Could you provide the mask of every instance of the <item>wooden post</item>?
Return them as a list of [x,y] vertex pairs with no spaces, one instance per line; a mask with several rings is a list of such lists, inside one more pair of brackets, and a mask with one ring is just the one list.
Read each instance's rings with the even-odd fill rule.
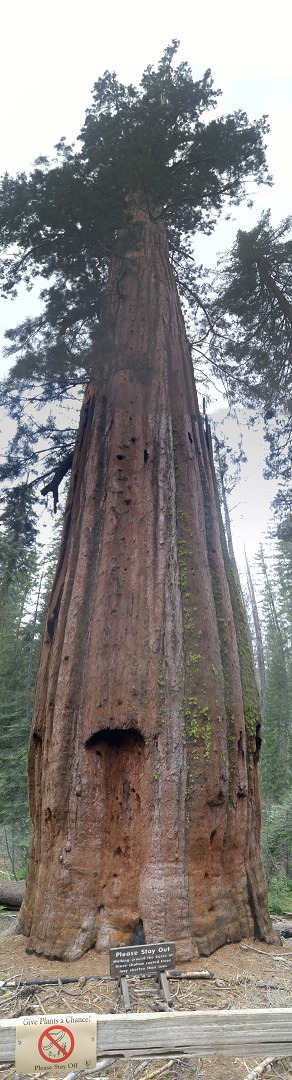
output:
[[162,993],[165,1002],[169,1007],[173,1004],[169,985],[167,977],[165,971],[160,971],[156,977],[156,981]]
[[125,1010],[127,1012],[131,1011],[131,1005],[127,981],[127,976],[121,976],[119,980],[119,986]]

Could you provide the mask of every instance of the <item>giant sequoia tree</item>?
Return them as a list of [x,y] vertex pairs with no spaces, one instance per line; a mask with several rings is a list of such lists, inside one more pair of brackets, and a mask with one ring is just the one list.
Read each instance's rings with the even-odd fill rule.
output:
[[92,369],[81,412],[59,558],[42,645],[29,758],[30,803],[33,828],[28,885],[20,923],[32,949],[50,956],[77,957],[94,944],[98,950],[130,939],[142,921],[147,940],[177,939],[181,958],[210,952],[223,943],[253,932],[272,941],[259,843],[260,817],[257,770],[260,735],[260,713],[249,642],[239,592],[231,571],[216,500],[210,442],[199,413],[190,352],[169,252],[184,276],[187,263],[187,238],[200,228],[210,231],[223,204],[243,197],[249,176],[259,183],[266,175],[263,139],[265,120],[250,125],[244,112],[206,122],[206,111],[217,103],[209,72],[197,83],[185,65],[172,69],[176,43],[165,52],[156,72],[147,68],[139,91],[121,86],[108,73],[96,84],[77,152],[60,143],[58,165],[39,161],[30,178],[4,179],[2,213],[6,222],[5,243],[15,244],[6,286],[12,288],[20,275],[41,273],[51,279],[44,295],[47,310],[37,326],[20,328],[18,339],[25,353],[17,369],[21,380],[25,365],[34,380],[38,365],[43,384],[59,386],[83,367]]

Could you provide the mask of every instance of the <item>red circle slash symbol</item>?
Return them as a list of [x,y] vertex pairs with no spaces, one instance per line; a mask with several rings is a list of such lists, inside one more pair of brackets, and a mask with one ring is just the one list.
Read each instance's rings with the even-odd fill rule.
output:
[[40,1055],[44,1060],[49,1062],[56,1061],[59,1063],[69,1058],[73,1051],[75,1042],[72,1032],[66,1026],[60,1025],[52,1025],[43,1031],[38,1041],[38,1050]]

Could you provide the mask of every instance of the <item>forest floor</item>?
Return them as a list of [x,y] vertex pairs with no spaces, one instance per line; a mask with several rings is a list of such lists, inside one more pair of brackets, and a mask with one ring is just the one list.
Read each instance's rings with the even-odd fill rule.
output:
[[[14,1017],[36,1013],[62,1013],[65,1008],[75,1012],[115,1013],[124,1011],[117,982],[109,977],[109,955],[98,955],[93,949],[76,962],[52,961],[26,953],[26,939],[14,932],[15,918],[0,917],[0,979],[5,983],[0,988],[0,1018]],[[209,958],[201,958],[192,963],[191,969],[212,971],[214,977],[209,980],[172,979],[169,971],[169,981],[174,1010],[232,1009],[292,1007],[292,939],[284,940],[279,948],[250,940],[221,948]],[[143,1080],[158,1080],[163,1074],[163,1080],[246,1080],[262,1059],[210,1057],[201,1059],[192,1058],[170,1061],[158,1059],[141,1062],[113,1062],[107,1059],[98,1074],[99,1080]],[[161,1000],[154,982],[150,979],[141,980],[137,978],[128,980],[132,1009],[139,1012],[159,1011]],[[275,1060],[258,1074],[272,1079],[292,1077],[292,1060]],[[62,979],[66,978],[79,979],[76,983],[20,987],[19,980]],[[0,1079],[15,1080],[15,1069],[0,1065]],[[53,1080],[54,1070],[48,1072],[34,1073],[43,1080]],[[83,1079],[93,1080],[94,1075],[85,1072],[77,1076]],[[180,971],[191,970],[189,965],[180,965]],[[86,979],[100,975],[101,979]]]

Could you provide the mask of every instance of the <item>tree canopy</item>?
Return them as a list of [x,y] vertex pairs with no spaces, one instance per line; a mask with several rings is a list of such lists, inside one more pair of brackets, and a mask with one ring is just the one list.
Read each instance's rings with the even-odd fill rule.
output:
[[[72,446],[73,431],[62,433],[62,422],[55,419],[55,403],[88,379],[93,370],[98,341],[100,313],[110,262],[116,254],[122,255],[125,229],[129,243],[130,201],[133,194],[147,200],[150,213],[165,220],[172,259],[181,292],[190,291],[190,263],[192,267],[192,289],[195,279],[191,242],[197,229],[210,234],[223,208],[248,197],[248,182],[269,182],[264,141],[268,129],[266,116],[251,123],[243,110],[227,116],[218,116],[219,90],[215,90],[209,69],[197,82],[186,62],[173,66],[179,43],[175,40],[164,52],[156,71],[150,65],[143,74],[139,88],[124,86],[107,70],[94,86],[92,101],[76,145],[68,145],[63,137],[56,147],[56,159],[38,158],[30,175],[3,176],[0,193],[1,260],[0,274],[3,296],[15,296],[20,281],[29,289],[41,278],[43,311],[7,333],[8,351],[15,361],[2,389],[1,401],[19,425],[2,470],[2,479],[14,480],[30,469],[35,476],[39,471],[39,439],[48,438],[48,453],[45,476]],[[31,405],[45,406],[45,418],[39,423],[35,412],[31,420]]]
[[291,508],[291,480],[292,386],[291,382],[292,310],[292,218],[284,219],[277,229],[272,227],[270,212],[262,215],[257,226],[248,232],[239,231],[231,252],[221,260],[216,278],[215,297],[209,308],[212,319],[212,332],[210,336],[211,359],[220,367],[231,401],[247,405],[257,409],[263,417],[268,448],[267,475],[279,478],[280,486],[276,501],[277,509],[286,516]]

